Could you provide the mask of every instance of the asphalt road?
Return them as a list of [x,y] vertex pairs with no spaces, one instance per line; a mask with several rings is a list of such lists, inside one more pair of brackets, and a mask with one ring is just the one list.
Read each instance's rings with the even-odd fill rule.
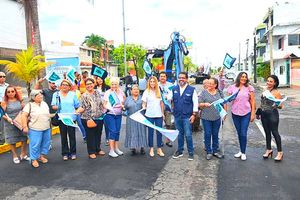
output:
[[[237,138],[230,114],[228,116],[221,132],[220,139],[224,139],[225,158],[220,160],[215,158],[209,161],[205,160],[205,152],[203,148],[203,132],[194,132],[195,157],[194,161],[187,161],[187,154],[177,160],[170,158],[176,148],[163,147],[166,158],[151,158],[147,155],[132,157],[128,149],[123,148],[125,155],[116,159],[109,158],[107,155],[93,160],[88,159],[85,146],[78,132],[77,137],[77,145],[78,159],[74,161],[63,161],[60,154],[60,135],[54,136],[53,140],[54,148],[49,155],[49,163],[34,170],[26,161],[18,165],[13,164],[10,153],[0,154],[0,199],[137,199],[217,199],[224,200],[241,199],[245,200],[250,199],[295,200],[300,198],[299,184],[300,180],[300,139],[299,132],[300,104],[289,98],[284,109],[280,111],[280,122],[279,129],[282,139],[284,159],[281,163],[275,163],[273,159],[263,160],[262,155],[265,150],[265,139],[258,127],[259,121],[250,124],[248,135],[247,156],[247,161],[242,161],[232,156],[239,151]],[[124,140],[125,121],[123,121],[121,137],[121,147]],[[257,91],[256,97],[259,98],[261,91]],[[108,153],[108,147],[103,146],[104,150]],[[202,86],[196,85],[198,90]]]

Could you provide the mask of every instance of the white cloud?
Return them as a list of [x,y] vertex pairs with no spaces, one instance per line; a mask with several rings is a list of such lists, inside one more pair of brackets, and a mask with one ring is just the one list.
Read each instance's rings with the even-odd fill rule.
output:
[[[205,62],[210,61],[217,65],[221,65],[226,51],[237,57],[238,52],[239,41],[243,49],[245,49],[245,40],[251,36],[255,26],[261,22],[263,17],[266,13],[269,6],[273,5],[276,0],[225,0],[129,0],[125,0],[126,27],[130,29],[126,33],[126,37],[127,43],[137,43],[147,47],[152,47],[167,46],[170,42],[170,34],[175,30],[179,31],[187,38],[193,40],[194,48],[190,51],[191,55],[198,64]],[[49,1],[40,1],[40,13],[42,38],[43,42],[62,39],[79,43],[83,41],[85,36],[93,33],[98,34],[108,39],[113,39],[118,44],[123,43],[122,0],[95,0],[94,7],[88,4],[86,0],[53,0]]]

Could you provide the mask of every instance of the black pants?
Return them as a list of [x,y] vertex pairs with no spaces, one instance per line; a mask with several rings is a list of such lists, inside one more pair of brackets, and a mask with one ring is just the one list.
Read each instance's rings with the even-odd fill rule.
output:
[[97,126],[93,128],[88,128],[87,125],[87,121],[86,119],[82,119],[82,123],[86,131],[86,136],[87,150],[89,155],[92,154],[98,153],[101,149],[100,147],[102,131],[103,127],[103,120],[93,120],[96,122]]
[[271,150],[271,132],[274,137],[276,142],[277,148],[277,149],[280,153],[282,151],[281,138],[278,131],[279,119],[279,114],[277,109],[272,109],[274,110],[268,110],[262,111],[261,118],[262,123],[266,136],[266,141],[267,149],[270,150]]
[[[61,137],[62,152],[62,156],[67,156],[76,155],[76,140],[75,131],[75,127],[67,126],[60,121],[59,124],[60,133]],[[69,138],[69,143],[68,141]]]

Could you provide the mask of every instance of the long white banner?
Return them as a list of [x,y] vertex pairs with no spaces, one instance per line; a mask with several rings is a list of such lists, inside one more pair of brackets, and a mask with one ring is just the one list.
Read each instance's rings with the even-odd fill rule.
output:
[[170,130],[163,128],[157,126],[153,124],[148,120],[147,120],[141,112],[144,109],[142,109],[129,116],[131,119],[135,121],[143,124],[158,131],[163,135],[169,139],[174,142],[176,139],[179,133],[179,131],[177,130]]

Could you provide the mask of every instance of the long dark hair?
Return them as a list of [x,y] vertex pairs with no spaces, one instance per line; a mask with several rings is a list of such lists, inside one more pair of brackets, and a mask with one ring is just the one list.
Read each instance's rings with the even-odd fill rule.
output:
[[241,86],[240,85],[240,80],[243,74],[246,74],[247,79],[245,85],[245,87],[248,87],[249,80],[248,75],[246,72],[240,72],[237,77],[235,81],[236,88],[237,87]]
[[279,80],[277,76],[275,75],[270,75],[266,78],[272,78],[274,80],[275,84],[273,88],[273,89],[277,89],[279,85]]

